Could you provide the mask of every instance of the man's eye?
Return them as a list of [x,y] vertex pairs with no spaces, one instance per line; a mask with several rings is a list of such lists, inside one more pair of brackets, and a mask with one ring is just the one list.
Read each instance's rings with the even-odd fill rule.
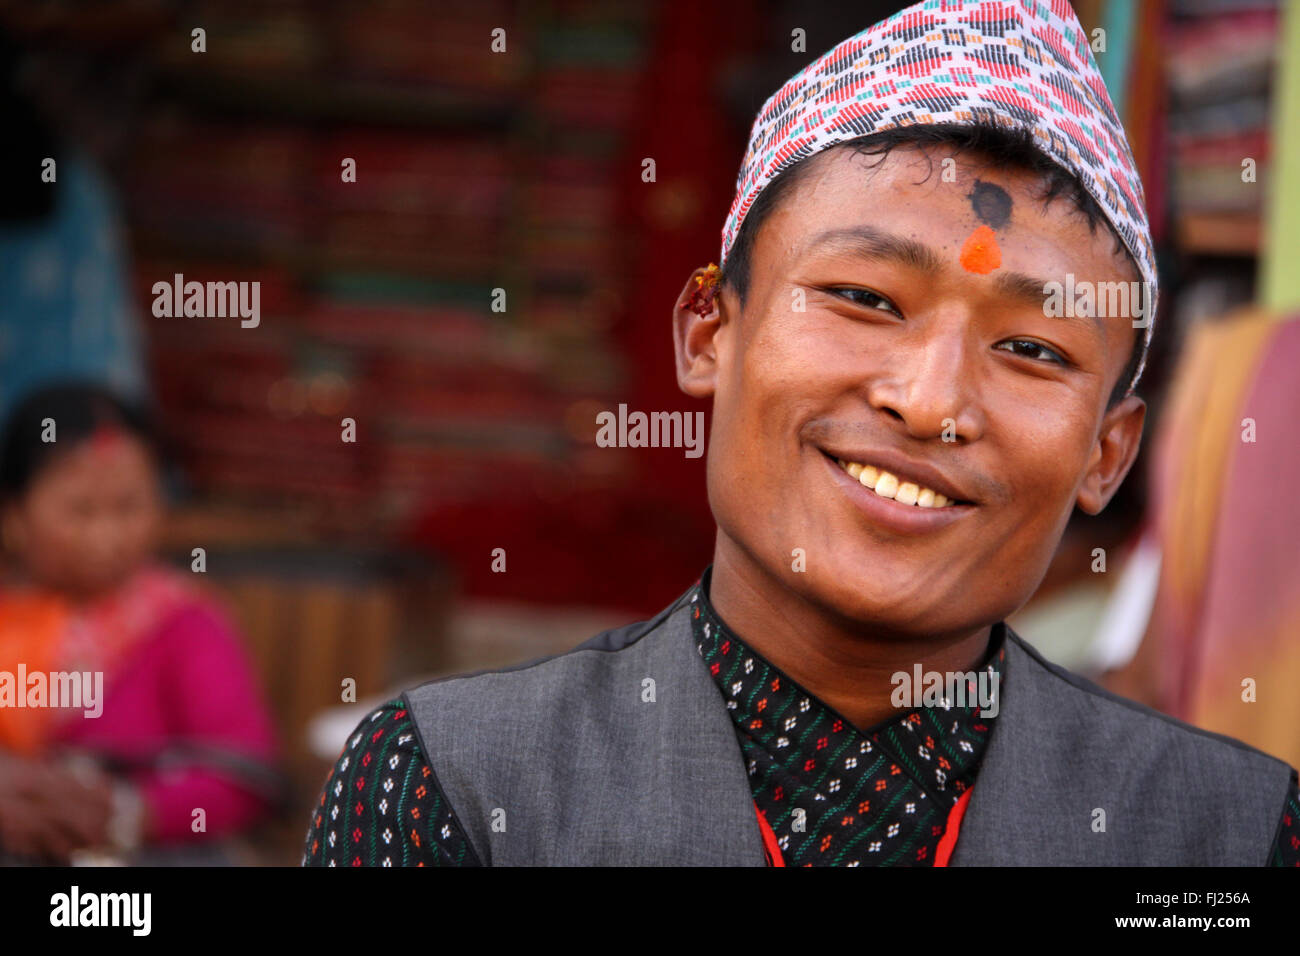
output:
[[835,295],[848,299],[856,304],[871,308],[876,308],[900,314],[897,308],[887,299],[869,290],[857,288],[834,288],[829,290]]
[[1046,360],[1061,365],[1067,364],[1066,360],[1059,353],[1047,346],[1033,340],[1019,339],[1005,341],[994,347],[1001,348],[1011,346],[1008,350],[1023,357],[1039,360]]

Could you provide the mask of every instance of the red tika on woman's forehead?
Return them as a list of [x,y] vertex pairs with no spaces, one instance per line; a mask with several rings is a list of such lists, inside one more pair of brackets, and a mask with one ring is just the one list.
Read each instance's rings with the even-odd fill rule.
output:
[[120,428],[110,424],[102,423],[96,426],[89,439],[90,446],[97,456],[111,453],[120,447],[126,433]]

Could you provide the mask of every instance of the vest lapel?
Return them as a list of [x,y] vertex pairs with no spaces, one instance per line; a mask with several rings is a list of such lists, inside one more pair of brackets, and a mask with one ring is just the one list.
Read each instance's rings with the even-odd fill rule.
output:
[[677,848],[676,860],[688,859],[702,865],[765,866],[765,857],[750,787],[736,730],[721,695],[697,649],[688,617],[695,609],[688,604],[669,617],[657,639],[656,657],[660,658],[672,680],[664,690],[664,733],[660,740],[661,781],[672,785],[659,811],[666,814],[668,845]]
[[999,712],[977,778],[950,865],[957,866],[1061,865],[1078,861],[1063,858],[1083,849],[1090,834],[1090,807],[1096,802],[1076,783],[1090,762],[1085,736],[1076,732],[1081,718],[1052,688],[1053,677],[1024,646],[1020,638],[1007,628],[1005,672],[999,692]]

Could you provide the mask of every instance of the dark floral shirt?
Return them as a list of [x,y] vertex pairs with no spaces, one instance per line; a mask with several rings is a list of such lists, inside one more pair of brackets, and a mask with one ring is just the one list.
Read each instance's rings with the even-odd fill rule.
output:
[[[996,719],[981,716],[973,687],[965,701],[945,699],[901,711],[899,717],[861,731],[750,649],[725,627],[709,604],[707,569],[691,595],[691,619],[697,645],[733,720],[755,803],[773,832],[786,866],[932,866],[946,830],[949,812],[974,781]],[[357,727],[327,779],[313,814],[302,861],[304,866],[477,866],[481,864],[420,751],[410,715],[400,697],[371,712]],[[1293,772],[1270,859],[1273,866],[1300,866],[1300,786]],[[999,623],[979,672],[1000,678],[1005,669],[1005,628]]]
[[[901,709],[899,716],[862,732],[756,653],[725,628],[707,600],[707,577],[691,597],[691,617],[698,648],[723,696],[737,732],[756,805],[771,826],[786,866],[931,866],[946,828],[949,811],[972,785],[996,718],[980,717],[974,683],[965,694],[966,702],[942,700],[935,706]],[[981,670],[999,679],[1005,663],[1002,625],[997,627]],[[986,678],[986,688],[999,686]]]

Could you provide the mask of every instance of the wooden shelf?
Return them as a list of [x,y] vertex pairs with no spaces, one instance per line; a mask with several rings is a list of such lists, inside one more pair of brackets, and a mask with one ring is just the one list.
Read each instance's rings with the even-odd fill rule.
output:
[[188,104],[263,118],[299,122],[316,120],[370,126],[453,130],[463,132],[509,132],[518,120],[518,107],[507,97],[476,95],[459,91],[430,88],[404,88],[392,84],[330,79],[327,74],[253,78],[215,73],[197,74],[187,71],[167,70],[159,77],[157,90],[164,96],[174,96]]

